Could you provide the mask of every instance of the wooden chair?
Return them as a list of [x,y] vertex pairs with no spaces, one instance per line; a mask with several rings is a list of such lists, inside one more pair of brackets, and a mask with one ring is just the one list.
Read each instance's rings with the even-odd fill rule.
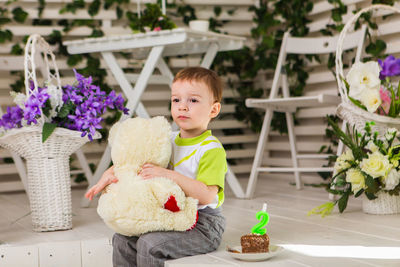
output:
[[[260,172],[293,172],[295,177],[296,188],[300,190],[302,186],[300,173],[305,172],[330,172],[334,169],[330,167],[299,167],[298,159],[316,159],[327,158],[329,155],[317,154],[298,154],[296,146],[296,137],[294,131],[294,124],[292,115],[298,108],[313,107],[335,106],[340,103],[340,96],[323,93],[316,95],[310,96],[290,97],[287,79],[284,67],[287,54],[326,54],[335,52],[339,36],[327,37],[291,37],[288,31],[284,35],[269,97],[265,99],[256,99],[250,98],[246,100],[246,107],[266,109],[265,115],[250,175],[246,192],[246,197],[250,198],[253,196],[258,176]],[[270,131],[271,121],[273,112],[284,112],[286,117],[292,162],[292,167],[261,167],[264,151]],[[366,29],[365,25],[359,30],[348,35],[344,43],[343,50],[356,49],[356,55],[355,60],[359,61],[362,51]],[[344,146],[340,143],[338,149],[338,153],[341,153]],[[278,92],[281,86],[282,90],[282,97],[278,97]]]

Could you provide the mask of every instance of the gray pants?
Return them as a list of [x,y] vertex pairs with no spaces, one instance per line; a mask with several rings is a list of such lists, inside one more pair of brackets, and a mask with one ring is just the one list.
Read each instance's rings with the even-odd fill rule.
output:
[[220,209],[205,208],[199,211],[199,216],[198,221],[194,229],[183,232],[152,232],[144,234],[138,237],[129,237],[118,234],[114,234],[112,242],[113,248],[113,267],[129,267],[133,266],[146,267],[159,267],[164,266],[164,260],[173,259],[207,253],[211,252],[217,249],[221,241],[225,226],[225,219],[222,215]]

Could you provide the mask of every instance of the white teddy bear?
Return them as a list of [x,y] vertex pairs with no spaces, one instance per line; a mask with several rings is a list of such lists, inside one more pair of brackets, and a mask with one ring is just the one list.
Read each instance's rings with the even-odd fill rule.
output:
[[198,200],[190,197],[186,197],[181,188],[174,182],[169,179],[162,177],[144,180],[137,174],[145,163],[150,163],[163,167],[167,167],[171,154],[171,126],[164,117],[158,117],[147,119],[136,117],[115,124],[110,130],[109,143],[111,147],[111,155],[114,166],[114,172],[119,181],[109,185],[104,191],[99,200],[97,211],[106,224],[117,233],[128,236],[137,236],[147,232],[158,231],[183,231],[191,229],[197,221],[197,208]]

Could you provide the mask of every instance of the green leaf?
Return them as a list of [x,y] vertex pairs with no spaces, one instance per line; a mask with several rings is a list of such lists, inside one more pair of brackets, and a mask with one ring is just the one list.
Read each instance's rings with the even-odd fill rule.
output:
[[61,108],[58,114],[58,117],[63,118],[65,118],[71,113],[69,112],[73,110],[73,104],[71,102],[67,102],[69,103],[64,104]]
[[333,12],[332,13],[331,15],[332,19],[336,22],[341,22],[342,20],[342,15],[339,9],[335,9],[331,11]]
[[325,217],[326,215],[330,215],[336,203],[334,202],[327,202],[317,207],[312,209],[312,210],[308,212],[308,216],[315,214],[321,214],[321,217]]
[[347,191],[347,193],[346,191],[338,201],[338,205],[340,213],[341,213],[346,209],[349,196],[350,192],[351,191]]
[[375,57],[380,57],[378,56],[382,55],[386,48],[386,43],[383,41],[378,39],[375,43],[373,42],[372,42],[368,45],[367,46],[365,50],[368,54],[370,54]]
[[214,9],[214,13],[217,18],[220,14],[221,14],[222,10],[221,6],[215,6]]
[[377,198],[378,197],[373,194],[374,193],[365,192],[365,194],[369,200],[373,200]]
[[22,23],[25,21],[28,16],[28,13],[24,11],[21,7],[17,7],[12,10],[13,15],[13,19],[17,22]]
[[353,142],[352,138],[342,131],[340,127],[338,126],[336,122],[332,120],[329,116],[327,116],[327,120],[329,125],[333,128],[333,130],[338,138],[341,140],[342,140],[343,144],[350,148],[353,152],[355,159],[361,159],[363,154],[363,153],[361,149],[358,145]]
[[364,191],[364,189],[362,189],[358,191],[355,195],[355,197],[359,197]]
[[13,36],[12,32],[9,30],[7,29],[3,31],[1,29],[0,32],[0,43],[3,43],[7,41],[11,41]]
[[104,34],[102,30],[101,29],[97,29],[93,28],[90,37],[100,37],[104,36]]
[[45,122],[43,126],[42,135],[42,143],[44,143],[54,131],[56,129],[57,125],[52,123],[49,123]]
[[[389,117],[396,117],[397,115],[396,110],[395,101],[391,101],[390,106],[390,108],[388,114]],[[389,89],[391,94],[391,99],[395,100],[396,98],[395,93],[392,86],[391,85]]]
[[17,44],[13,45],[11,50],[11,54],[16,55],[22,55],[23,53],[23,49],[18,45],[20,44]]
[[341,171],[341,175],[337,176],[335,181],[335,185],[339,187],[342,187],[346,185],[345,175],[343,175],[347,169],[345,171],[344,169],[342,173]]
[[378,183],[377,182],[373,177],[369,175],[365,175],[365,183],[367,186],[366,192],[372,193],[376,193],[378,191],[379,187]]
[[4,24],[8,23],[12,20],[11,19],[3,17],[0,17],[0,26]]
[[38,0],[39,4],[38,9],[38,14],[41,19],[43,11],[45,8],[45,4],[46,6],[45,0]]
[[82,55],[78,54],[72,54],[74,55],[69,55],[67,61],[68,66],[70,66],[71,67],[76,65],[83,60],[83,59]]
[[344,83],[347,90],[347,93],[349,93],[350,86],[346,79],[342,76],[340,76],[340,78]]
[[98,14],[100,8],[101,2],[100,4],[100,0],[95,0],[89,5],[88,10],[89,15],[93,17],[94,16]]
[[355,105],[360,108],[367,111],[367,109],[360,101],[353,98],[349,96],[348,95],[349,100]]
[[50,99],[46,100],[46,101],[43,107],[42,106],[42,111],[45,116],[48,117],[50,116],[50,112],[52,108],[51,106]]
[[117,6],[116,10],[116,14],[118,19],[121,19],[124,13],[123,9],[118,6]]

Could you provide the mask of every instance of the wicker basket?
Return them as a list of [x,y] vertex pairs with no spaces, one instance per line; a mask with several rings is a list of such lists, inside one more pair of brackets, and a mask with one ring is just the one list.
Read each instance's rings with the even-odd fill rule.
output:
[[364,196],[363,198],[362,207],[364,212],[370,214],[375,214],[379,215],[388,214],[393,214],[400,213],[400,196],[396,196],[394,195],[392,196],[385,192],[381,191],[377,193],[377,198],[373,200],[369,200],[368,198]]
[[42,128],[38,126],[34,126],[11,130],[7,134],[0,138],[0,145],[16,153],[26,159],[28,182],[28,195],[30,202],[32,222],[34,231],[50,231],[72,229],[72,217],[69,156],[87,142],[87,137],[81,137],[81,133],[63,128],[57,128],[46,141],[42,144]]
[[338,106],[337,111],[338,116],[345,121],[356,128],[359,132],[363,132],[366,121],[367,122],[375,121],[375,125],[371,127],[373,132],[378,132],[380,137],[383,136],[388,128],[395,128],[400,130],[400,119],[380,115],[366,111],[356,106],[349,100],[346,88],[344,83],[340,77],[345,77],[343,73],[342,51],[343,43],[347,33],[353,26],[353,25],[362,14],[369,11],[380,10],[387,10],[400,13],[400,10],[391,6],[378,4],[370,6],[361,10],[352,17],[346,24],[340,34],[336,51],[336,77],[338,84],[338,86],[342,101],[340,105]]
[[[28,126],[8,131],[0,139],[0,145],[16,153],[26,159],[27,166],[28,188],[28,196],[30,201],[32,222],[34,231],[50,231],[72,229],[72,212],[71,201],[69,156],[80,147],[88,141],[88,137],[81,137],[81,133],[63,128],[57,128],[46,141],[42,144],[42,126],[45,118],[41,117],[36,126]],[[41,60],[39,66],[44,77],[49,83],[54,85],[61,91],[60,79],[54,56],[50,49],[50,47],[43,38],[36,34],[29,37],[25,50],[25,84],[27,96],[31,95],[38,87],[35,61]],[[30,81],[34,82],[34,89],[30,89]],[[100,138],[98,132],[94,138]],[[53,71],[50,71],[50,66]]]

